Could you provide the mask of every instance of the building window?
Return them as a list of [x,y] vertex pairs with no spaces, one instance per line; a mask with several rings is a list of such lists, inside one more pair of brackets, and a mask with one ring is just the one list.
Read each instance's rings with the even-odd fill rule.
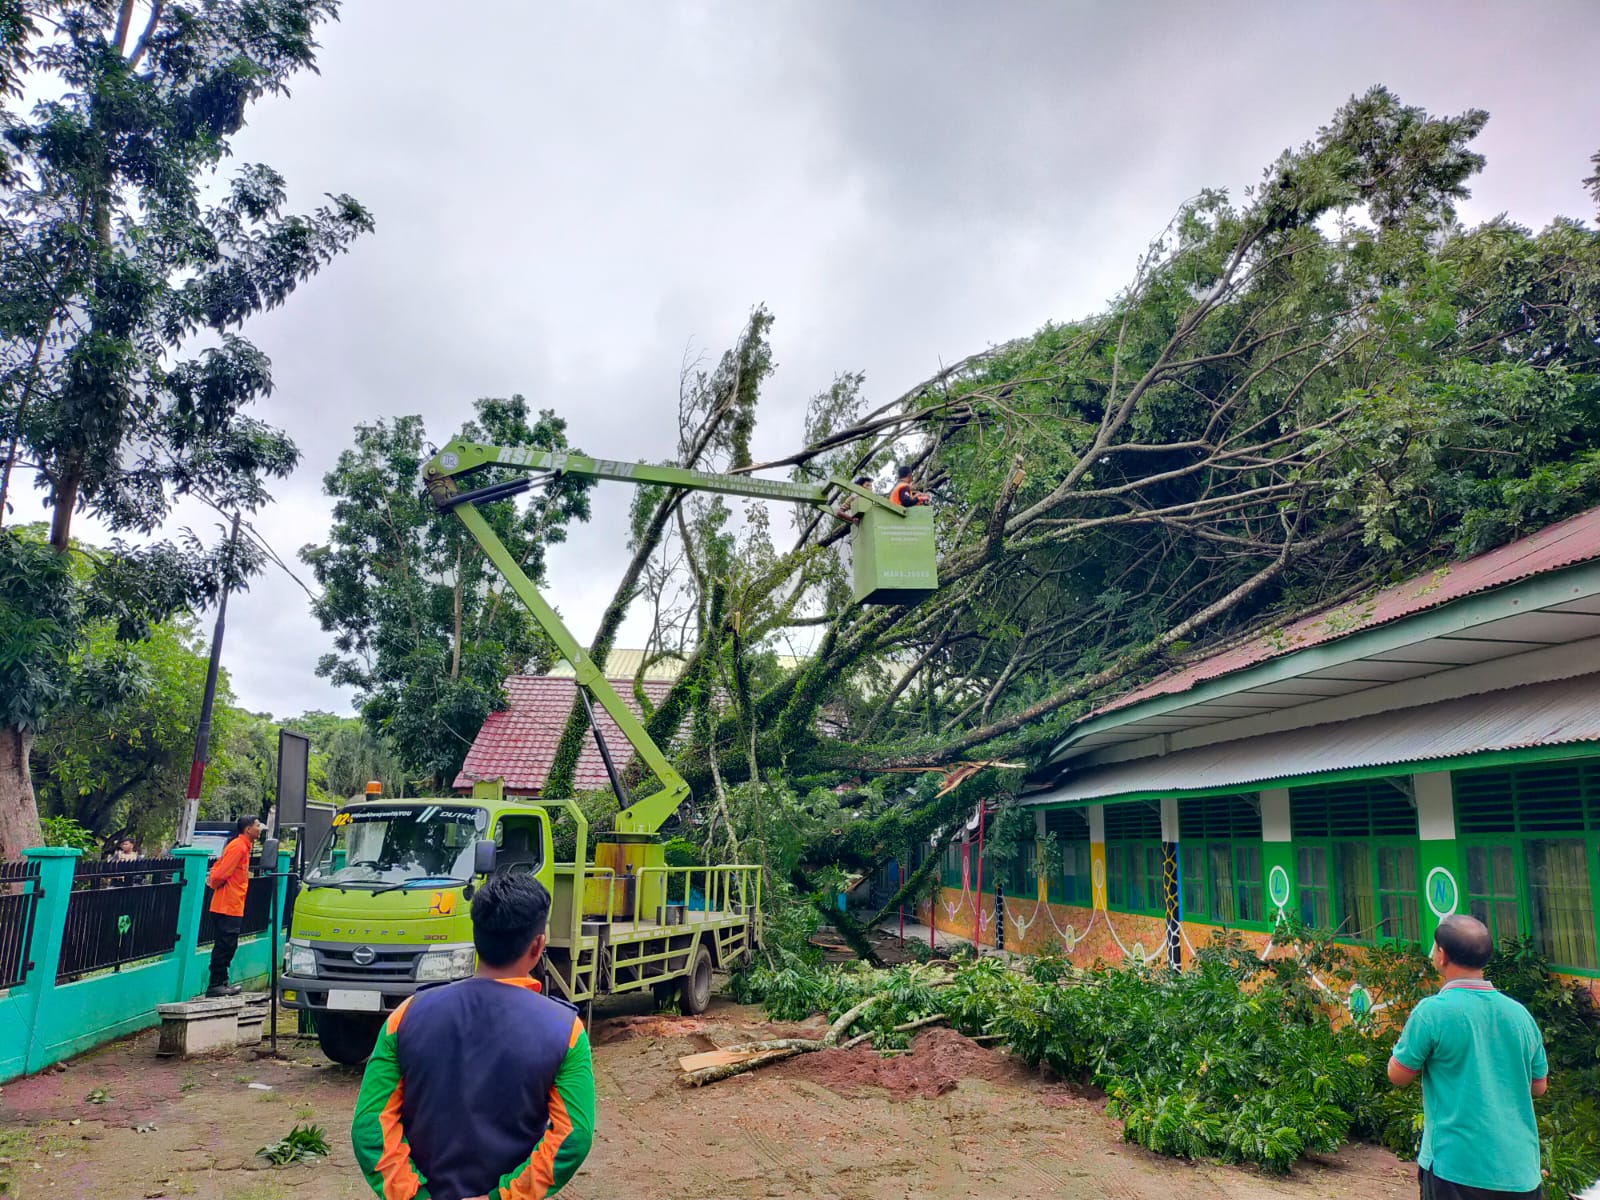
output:
[[1516,855],[1514,845],[1499,843],[1466,846],[1468,907],[1471,915],[1483,922],[1496,942],[1519,936],[1521,929],[1517,888]]
[[1226,926],[1263,922],[1261,820],[1253,797],[1221,795],[1184,802],[1180,812],[1184,917]]
[[1597,928],[1600,924],[1594,865],[1600,854],[1600,760],[1585,760],[1453,773],[1457,829],[1467,847],[1469,909],[1487,924],[1498,941],[1520,934],[1531,935],[1546,958],[1557,968],[1590,972],[1600,970],[1597,960]]
[[1107,844],[1108,907],[1119,911],[1161,914],[1164,910],[1161,888],[1161,850],[1159,842],[1121,842]]
[[1330,884],[1328,874],[1328,848],[1323,846],[1298,847],[1296,853],[1298,893],[1301,922],[1313,929],[1331,929]]
[[1573,838],[1525,839],[1523,849],[1529,897],[1529,927],[1542,952],[1553,962],[1591,969],[1596,967],[1594,912],[1584,840]]
[[1259,923],[1263,921],[1262,853],[1259,843],[1254,845],[1235,843],[1233,849],[1234,885],[1237,918],[1241,921]]
[[1209,885],[1206,891],[1207,911],[1213,920],[1224,925],[1232,925],[1236,920],[1233,898],[1233,876],[1230,846],[1225,842],[1212,842],[1205,845],[1208,880]]
[[1312,927],[1332,930],[1339,938],[1369,944],[1382,940],[1415,942],[1420,939],[1417,820],[1409,795],[1388,780],[1371,780],[1291,790],[1291,817],[1299,880],[1301,918]]
[[1379,917],[1378,936],[1385,939],[1415,942],[1420,940],[1420,927],[1418,917],[1418,882],[1416,876],[1416,848],[1380,846],[1376,848]]
[[1045,831],[1054,835],[1059,863],[1049,882],[1049,900],[1055,903],[1088,907],[1092,901],[1092,889],[1087,819],[1081,809],[1064,808],[1047,811],[1045,819]]
[[1158,914],[1164,913],[1161,867],[1161,832],[1159,812],[1153,804],[1137,802],[1105,807],[1105,823],[1108,907],[1119,911]]
[[1060,887],[1052,886],[1052,899],[1060,903],[1088,907],[1092,901],[1092,886],[1089,844],[1087,840],[1068,843],[1057,843],[1061,856]]

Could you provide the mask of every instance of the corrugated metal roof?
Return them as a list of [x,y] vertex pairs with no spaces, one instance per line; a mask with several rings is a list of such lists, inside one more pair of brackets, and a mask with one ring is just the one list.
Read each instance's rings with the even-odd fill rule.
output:
[[1265,785],[1273,781],[1340,770],[1446,759],[1480,752],[1600,740],[1600,676],[1585,676],[1513,688],[1255,738],[1237,740],[1089,770],[1029,799],[1034,804],[1092,800],[1112,796]]
[[[629,681],[629,686],[647,652],[641,649],[613,649],[607,657],[605,668],[609,679]],[[685,660],[674,656],[662,659],[648,666],[644,676],[646,680],[676,680],[684,668]],[[547,671],[548,678],[574,678],[574,668],[561,658]],[[778,664],[784,670],[791,670],[807,661],[797,656],[780,654],[775,656]]]
[[[505,682],[509,707],[489,715],[479,732],[453,785],[458,789],[469,789],[476,780],[503,779],[508,790],[532,795],[542,789],[577,690],[574,680],[544,676],[509,676]],[[579,791],[608,787],[609,781],[593,736],[586,738],[575,768],[575,786]],[[632,755],[631,747],[614,722],[597,703],[594,716],[620,769]],[[661,702],[671,686],[670,681],[646,679],[641,686],[653,704]],[[637,716],[640,711],[634,698],[632,679],[611,679],[613,686]]]
[[[639,649],[614,649],[608,654],[605,667],[609,679],[631,681],[637,674],[646,651]],[[685,664],[682,658],[668,657],[651,664],[645,673],[645,680],[675,680],[680,674]],[[574,678],[574,669],[566,660],[560,659],[548,670],[548,678]]]
[[1171,672],[1108,703],[1084,717],[1084,721],[1161,696],[1187,692],[1202,683],[1278,657],[1370,629],[1501,586],[1600,557],[1600,508],[1593,509],[1477,557],[1448,565],[1328,611],[1306,617],[1269,636],[1262,636]]

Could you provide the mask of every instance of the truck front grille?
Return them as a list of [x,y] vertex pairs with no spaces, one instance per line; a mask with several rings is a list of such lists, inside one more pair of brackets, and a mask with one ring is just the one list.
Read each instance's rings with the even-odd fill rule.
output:
[[422,951],[416,948],[371,946],[375,958],[369,963],[364,965],[355,961],[355,955],[360,946],[314,946],[319,979],[370,982],[393,981],[409,981],[414,978],[415,962]]

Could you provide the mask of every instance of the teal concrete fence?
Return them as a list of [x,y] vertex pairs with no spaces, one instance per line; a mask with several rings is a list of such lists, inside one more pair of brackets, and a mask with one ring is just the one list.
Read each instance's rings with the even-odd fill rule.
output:
[[[35,1071],[105,1042],[157,1023],[156,1005],[197,997],[208,985],[211,946],[199,942],[209,855],[204,849],[184,847],[173,851],[178,865],[159,886],[177,891],[175,925],[155,932],[160,943],[170,942],[170,948],[146,958],[63,981],[64,947],[84,930],[69,930],[69,915],[80,851],[49,846],[24,852],[38,874],[14,874],[0,882],[11,889],[8,925],[0,940],[11,952],[21,948],[10,977],[20,980],[0,995],[0,1083]],[[241,939],[230,973],[234,983],[264,979],[270,970],[271,930]],[[280,852],[276,881],[278,912],[284,913],[289,854]],[[138,893],[154,889],[117,888],[111,908],[124,896],[131,911],[149,898]],[[132,920],[124,913],[114,928],[128,935]],[[77,924],[82,926],[85,907],[81,900]]]

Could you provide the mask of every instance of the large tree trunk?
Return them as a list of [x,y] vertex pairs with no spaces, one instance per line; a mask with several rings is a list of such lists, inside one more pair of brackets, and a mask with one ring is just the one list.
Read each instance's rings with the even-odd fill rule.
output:
[[42,833],[29,768],[29,758],[33,737],[33,733],[15,728],[0,729],[0,856],[6,861],[19,860],[24,849],[42,845]]

